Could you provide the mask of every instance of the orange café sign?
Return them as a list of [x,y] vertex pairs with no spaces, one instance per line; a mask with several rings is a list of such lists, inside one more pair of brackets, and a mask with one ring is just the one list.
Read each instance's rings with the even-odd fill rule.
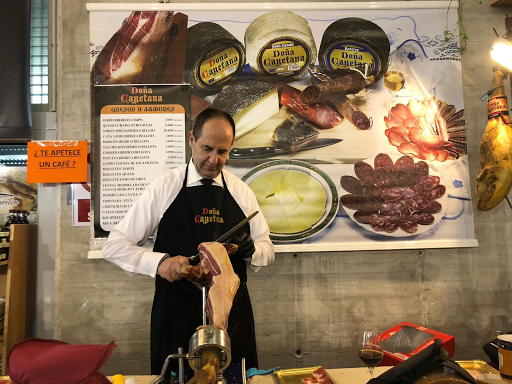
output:
[[87,141],[49,141],[45,142],[28,142],[27,182],[32,183],[57,183],[80,182],[87,182]]

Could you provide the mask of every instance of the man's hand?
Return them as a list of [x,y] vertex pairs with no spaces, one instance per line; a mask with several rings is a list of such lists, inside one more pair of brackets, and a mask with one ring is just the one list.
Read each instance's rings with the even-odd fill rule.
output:
[[158,274],[163,278],[171,282],[179,281],[184,276],[182,272],[182,267],[189,265],[188,258],[183,256],[173,256],[175,257],[170,257],[164,260],[158,269]]
[[240,257],[245,259],[247,258],[251,258],[255,250],[254,242],[250,236],[246,232],[242,232],[242,233],[226,241],[226,243],[232,243],[238,245],[238,249],[236,254]]
[[250,236],[246,234],[246,237],[239,243],[238,247],[238,251],[237,253],[242,259],[251,258],[255,250],[254,242]]

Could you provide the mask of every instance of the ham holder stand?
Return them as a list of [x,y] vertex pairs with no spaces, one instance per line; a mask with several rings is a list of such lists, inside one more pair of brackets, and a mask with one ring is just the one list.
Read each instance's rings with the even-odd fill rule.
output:
[[[222,374],[229,365],[231,361],[231,342],[227,332],[222,329],[206,324],[207,320],[205,311],[206,297],[206,287],[202,287],[203,311],[203,325],[197,329],[190,339],[189,344],[189,353],[183,354],[182,348],[179,348],[177,354],[172,354],[167,357],[162,368],[160,375],[153,380],[150,384],[155,384],[163,382],[164,376],[171,358],[179,359],[179,384],[184,384],[184,359],[186,358],[190,366],[194,371],[198,371],[202,369],[202,360],[201,356],[204,351],[213,351],[219,356],[220,365],[217,374],[217,384],[226,384],[226,381]],[[245,371],[244,366],[244,358],[242,364],[243,373]],[[244,380],[246,375],[242,374]]]

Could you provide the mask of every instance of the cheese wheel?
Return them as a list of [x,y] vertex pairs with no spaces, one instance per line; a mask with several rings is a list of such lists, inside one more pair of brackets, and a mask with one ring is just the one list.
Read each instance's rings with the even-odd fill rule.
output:
[[244,68],[246,60],[245,49],[242,43],[238,40],[229,32],[221,26],[215,23],[209,22],[202,22],[189,27],[187,31],[188,32],[185,62],[185,81],[190,83],[192,93],[202,96],[212,95],[218,93],[226,84],[240,75]]
[[264,14],[255,19],[246,30],[244,37],[248,63],[255,74],[263,76],[279,76],[286,77],[290,80],[299,79],[307,73],[307,65],[316,63],[317,51],[312,32],[307,21],[295,13],[284,11],[276,11]]
[[319,50],[319,64],[324,71],[332,73],[341,72],[351,68],[356,68],[365,73],[365,63],[368,67],[367,76],[373,75],[375,78],[375,82],[382,78],[387,69],[390,44],[386,34],[377,24],[365,19],[354,17],[340,19],[334,22],[325,30]]

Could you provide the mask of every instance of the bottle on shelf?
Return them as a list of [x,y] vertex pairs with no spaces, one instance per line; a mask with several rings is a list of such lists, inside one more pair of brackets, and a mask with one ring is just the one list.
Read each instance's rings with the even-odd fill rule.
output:
[[9,213],[7,222],[5,224],[6,227],[10,227],[11,224],[18,224],[16,214],[16,210],[11,209],[10,211],[9,209]]
[[21,210],[22,216],[22,223],[25,224],[30,224],[28,220],[28,211],[24,210],[22,212]]

